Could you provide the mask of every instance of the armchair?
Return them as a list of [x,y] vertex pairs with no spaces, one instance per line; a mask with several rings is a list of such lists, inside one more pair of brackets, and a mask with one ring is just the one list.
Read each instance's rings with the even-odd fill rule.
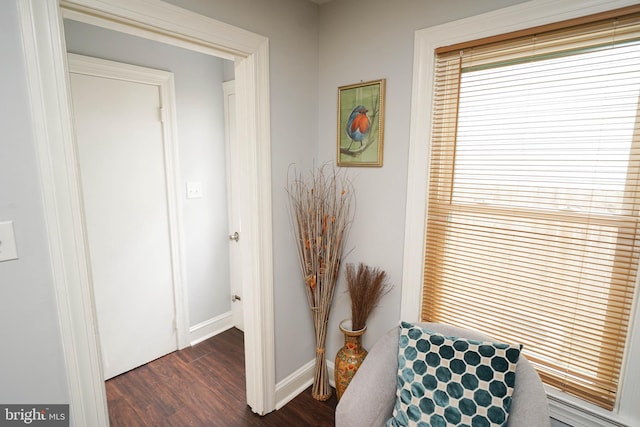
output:
[[[396,392],[398,369],[398,349],[399,329],[395,328],[382,337],[373,347],[337,405],[336,412],[336,427],[382,427],[391,416],[396,399]],[[512,398],[512,404],[508,419],[508,427],[549,427],[550,423],[546,393],[540,378],[530,362],[521,355],[516,368],[516,380]],[[444,335],[484,341],[493,341],[488,337],[476,332],[447,325],[432,323],[424,323],[423,327]]]

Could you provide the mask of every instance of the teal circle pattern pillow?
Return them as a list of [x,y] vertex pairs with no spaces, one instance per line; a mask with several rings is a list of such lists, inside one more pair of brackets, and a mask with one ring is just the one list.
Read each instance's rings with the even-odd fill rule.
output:
[[398,375],[397,396],[392,418],[387,421],[386,427],[485,427],[506,426],[516,377],[516,366],[522,346],[501,343],[483,342],[442,335],[411,323],[401,322],[398,357]]

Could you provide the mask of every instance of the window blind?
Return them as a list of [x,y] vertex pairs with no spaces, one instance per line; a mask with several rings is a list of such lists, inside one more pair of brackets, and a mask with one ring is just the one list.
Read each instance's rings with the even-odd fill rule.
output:
[[640,160],[640,9],[635,13],[558,28],[459,49],[445,49],[437,55],[427,208],[424,286],[422,319],[481,330],[499,340],[523,343],[525,356],[534,363],[544,382],[609,410],[615,405],[637,277],[639,252],[638,227]]

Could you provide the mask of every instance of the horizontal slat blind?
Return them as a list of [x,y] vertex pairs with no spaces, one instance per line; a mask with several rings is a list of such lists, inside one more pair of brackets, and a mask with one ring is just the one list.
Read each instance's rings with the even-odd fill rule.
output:
[[442,54],[437,57],[429,186],[423,308],[422,318],[480,330],[500,340],[524,343],[525,353],[546,383],[611,410],[615,403],[637,273],[639,253],[638,226],[640,163],[640,16],[635,14]]

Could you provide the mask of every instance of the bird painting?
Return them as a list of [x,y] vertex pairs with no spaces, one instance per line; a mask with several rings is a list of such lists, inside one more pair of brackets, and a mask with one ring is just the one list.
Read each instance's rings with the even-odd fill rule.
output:
[[342,86],[338,88],[337,129],[337,166],[382,166],[384,110],[385,79]]
[[371,123],[369,118],[367,115],[368,110],[362,105],[359,105],[354,108],[349,117],[346,126],[346,132],[351,141],[347,150],[351,150],[352,144],[357,140],[362,148],[363,140],[369,132]]

